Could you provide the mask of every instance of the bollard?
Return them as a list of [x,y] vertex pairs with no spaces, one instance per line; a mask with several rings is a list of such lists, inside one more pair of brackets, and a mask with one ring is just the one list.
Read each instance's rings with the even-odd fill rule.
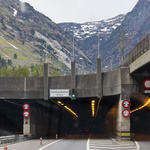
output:
[[6,146],[5,145],[4,150],[8,150]]
[[56,139],[58,139],[58,134],[56,134]]
[[42,137],[40,137],[40,145],[42,145]]

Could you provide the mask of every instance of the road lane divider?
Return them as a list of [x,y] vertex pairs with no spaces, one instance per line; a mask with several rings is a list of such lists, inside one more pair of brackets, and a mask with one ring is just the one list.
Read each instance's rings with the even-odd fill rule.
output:
[[37,150],[42,150],[49,146],[50,146],[64,139],[60,139],[60,140],[55,141],[46,145],[43,147]]

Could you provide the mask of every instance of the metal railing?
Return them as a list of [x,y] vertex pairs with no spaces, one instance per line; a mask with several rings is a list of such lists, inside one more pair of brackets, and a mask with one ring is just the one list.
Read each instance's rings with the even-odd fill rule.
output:
[[12,143],[22,139],[24,138],[24,135],[10,135],[8,136],[0,136],[0,144]]
[[1,136],[0,139],[0,144],[3,144],[15,142],[16,138],[15,135],[12,135],[8,136]]
[[123,66],[128,66],[142,55],[147,51],[150,50],[150,34],[144,38],[139,44],[130,51],[127,57],[123,60],[122,65]]

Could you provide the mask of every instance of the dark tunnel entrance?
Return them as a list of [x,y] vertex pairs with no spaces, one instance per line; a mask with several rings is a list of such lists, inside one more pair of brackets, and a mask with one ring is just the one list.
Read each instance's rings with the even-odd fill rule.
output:
[[[113,96],[109,97],[104,97],[101,99],[99,107],[98,106],[99,100],[100,99],[92,98],[94,99],[88,98],[90,99],[85,98],[81,99],[77,99],[72,101],[69,99],[67,99],[55,100],[55,102],[61,101],[64,105],[66,105],[74,111],[78,116],[79,117],[74,118],[73,115],[72,115],[62,108],[61,107],[57,107],[57,116],[54,112],[52,118],[55,121],[51,122],[51,129],[50,133],[62,135],[72,135],[87,135],[91,134],[95,136],[95,137],[108,138],[115,137],[116,125],[117,105],[119,100],[119,96]],[[95,115],[96,116],[92,117],[92,107],[91,103],[93,99],[95,102]],[[53,103],[53,108],[54,106],[56,110],[56,104]],[[97,112],[97,107],[98,107],[98,111]]]
[[[134,110],[136,110],[136,111],[132,112],[130,116],[131,128],[131,139],[134,140],[139,140],[139,141],[143,140],[147,141],[145,140],[150,140],[150,118],[149,120],[150,116],[150,104],[149,104],[146,106],[144,106],[147,102],[149,98],[149,95],[144,95],[143,97],[143,95],[136,98],[131,98],[131,111]],[[137,110],[136,109],[139,109]]]

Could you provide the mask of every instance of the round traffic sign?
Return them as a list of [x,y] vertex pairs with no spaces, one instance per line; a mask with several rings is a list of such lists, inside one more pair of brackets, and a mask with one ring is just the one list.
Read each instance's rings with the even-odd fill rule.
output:
[[129,117],[130,115],[130,111],[128,109],[124,109],[122,112],[122,115],[125,117]]
[[125,100],[122,102],[122,106],[125,108],[129,108],[130,106],[130,101],[129,100]]
[[30,114],[29,111],[24,111],[23,114],[24,117],[27,118],[31,115]]
[[145,81],[144,79],[143,85],[145,89],[150,89],[150,79],[146,79]]
[[24,111],[25,110],[28,110],[30,108],[29,104],[25,103],[23,106]]

